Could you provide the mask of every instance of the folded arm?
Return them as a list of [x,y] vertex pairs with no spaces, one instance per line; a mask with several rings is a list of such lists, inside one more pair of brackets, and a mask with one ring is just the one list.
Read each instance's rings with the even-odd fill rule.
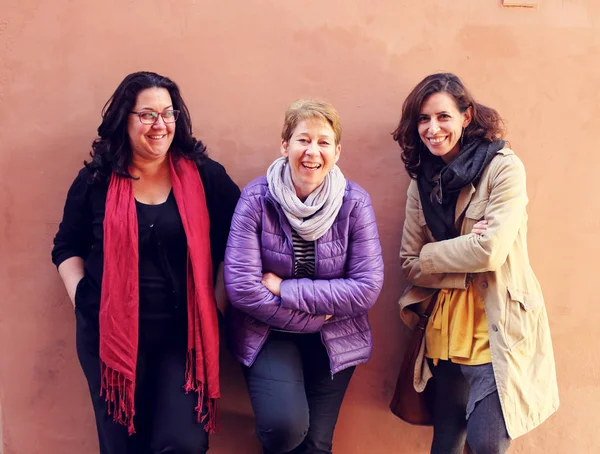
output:
[[410,284],[422,287],[439,289],[448,288],[465,289],[467,286],[467,272],[452,272],[431,274],[423,272],[420,254],[422,249],[429,244],[436,244],[430,242],[425,233],[424,226],[419,220],[421,208],[417,186],[415,181],[411,181],[407,194],[406,215],[403,230],[400,256],[403,272]]
[[349,234],[346,268],[347,272],[344,278],[328,279],[286,279],[281,284],[281,305],[286,308],[316,314],[347,315],[355,315],[366,311],[374,305],[381,290],[383,282],[383,263],[377,225],[369,198],[355,209]]
[[233,216],[229,238],[225,255],[225,283],[227,294],[232,306],[248,314],[262,322],[278,328],[292,331],[315,332],[320,330],[325,320],[323,315],[318,316],[282,307],[280,298],[267,289],[261,282],[263,275],[260,241],[261,233],[261,214],[262,210],[258,195],[247,194],[243,191]]
[[516,238],[526,215],[526,208],[527,202],[525,170],[520,160],[514,155],[499,157],[491,177],[490,196],[484,214],[484,218],[487,222],[487,230],[480,235],[470,233],[452,239],[424,245],[420,253],[420,260],[423,272],[429,275],[458,272],[477,273],[498,270],[505,262]]

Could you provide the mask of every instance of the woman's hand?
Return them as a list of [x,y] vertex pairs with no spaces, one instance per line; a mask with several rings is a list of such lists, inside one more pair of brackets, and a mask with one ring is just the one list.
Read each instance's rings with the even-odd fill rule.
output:
[[488,221],[484,220],[479,220],[473,227],[471,233],[479,235],[483,234],[487,229],[488,225]]
[[280,291],[282,279],[275,274],[271,272],[266,272],[268,273],[264,273],[261,282],[270,292],[279,297],[281,296]]

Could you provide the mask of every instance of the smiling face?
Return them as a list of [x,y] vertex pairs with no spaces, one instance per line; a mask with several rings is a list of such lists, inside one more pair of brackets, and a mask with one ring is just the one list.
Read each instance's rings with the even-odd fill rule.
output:
[[303,201],[322,183],[334,164],[338,161],[341,150],[341,144],[336,144],[334,130],[328,122],[319,118],[309,118],[298,123],[291,136],[289,141],[282,141],[281,152],[283,156],[287,158],[290,166],[292,179],[298,197]]
[[[128,120],[128,133],[131,147],[133,154],[133,159],[152,160],[164,158],[172,143],[175,131],[175,123],[165,124],[160,114],[154,124],[141,124],[138,114],[130,114]],[[167,89],[155,87],[140,91],[132,111],[141,112],[146,111],[163,112],[164,110],[172,108],[172,101]]]
[[463,113],[460,112],[453,98],[447,92],[437,92],[428,97],[422,104],[418,124],[418,132],[421,140],[432,154],[440,157],[447,163],[451,162],[460,152],[460,145],[459,141],[463,132],[463,128],[466,128],[472,119],[472,108],[470,107]]

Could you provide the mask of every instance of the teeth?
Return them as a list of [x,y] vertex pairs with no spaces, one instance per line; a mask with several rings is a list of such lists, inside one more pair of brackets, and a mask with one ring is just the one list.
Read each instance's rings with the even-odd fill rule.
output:
[[160,139],[164,137],[164,135],[157,135],[153,136],[148,136],[152,139]]
[[432,144],[435,144],[440,143],[445,140],[445,137],[441,137],[443,138],[431,138],[429,139]]
[[306,164],[302,164],[303,166],[304,167],[312,170],[320,168],[322,166],[319,164],[312,165]]

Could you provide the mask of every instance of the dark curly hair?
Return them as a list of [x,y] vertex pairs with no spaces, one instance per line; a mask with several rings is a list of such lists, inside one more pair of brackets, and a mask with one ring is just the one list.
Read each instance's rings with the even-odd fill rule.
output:
[[130,174],[128,168],[132,159],[132,151],[130,145],[127,126],[130,113],[134,107],[139,93],[145,89],[154,88],[163,88],[168,91],[172,101],[173,109],[180,111],[170,152],[196,162],[199,166],[206,157],[206,148],[201,141],[194,138],[192,134],[192,126],[189,111],[182,97],[177,84],[168,78],[152,72],[143,72],[131,73],[126,76],[106,103],[102,110],[102,122],[98,128],[98,138],[92,142],[91,162],[83,161],[91,175],[92,182],[105,182],[113,172],[122,176],[133,178]]
[[418,128],[418,121],[423,103],[432,95],[439,92],[448,93],[454,100],[459,111],[463,113],[472,106],[472,120],[463,132],[464,140],[469,140],[478,137],[491,142],[504,136],[504,124],[497,111],[476,102],[473,97],[456,75],[449,73],[439,73],[427,76],[414,88],[403,103],[401,119],[397,128],[393,133],[394,140],[398,142],[402,150],[402,160],[410,177],[416,180],[421,162],[421,153],[429,152],[419,137]]

